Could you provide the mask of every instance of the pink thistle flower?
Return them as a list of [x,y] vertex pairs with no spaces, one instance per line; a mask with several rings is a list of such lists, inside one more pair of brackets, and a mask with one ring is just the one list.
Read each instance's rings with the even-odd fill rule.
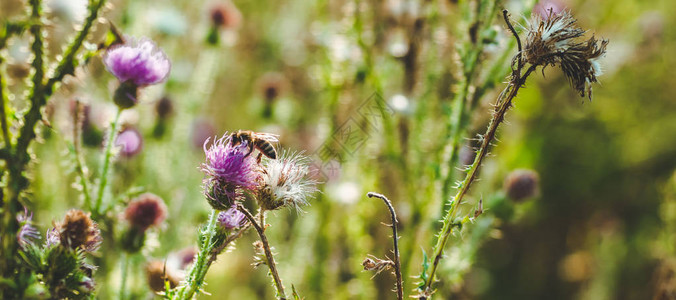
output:
[[107,70],[116,77],[121,83],[130,82],[139,87],[160,83],[166,79],[169,74],[171,68],[171,64],[165,53],[160,49],[151,41],[147,39],[142,39],[138,41],[131,39],[125,44],[115,46],[107,51],[103,58]]
[[227,132],[222,138],[214,141],[212,145],[208,148],[209,139],[205,140],[203,148],[206,155],[206,162],[202,164],[202,171],[208,176],[205,180],[205,193],[213,208],[220,210],[224,210],[230,207],[237,196],[244,190],[254,191],[257,186],[260,175],[260,171],[255,158],[251,154],[246,141],[233,146],[231,142],[230,136]]

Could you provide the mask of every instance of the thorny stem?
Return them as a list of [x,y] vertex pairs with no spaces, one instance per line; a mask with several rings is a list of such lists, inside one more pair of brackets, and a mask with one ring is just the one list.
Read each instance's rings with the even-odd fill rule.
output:
[[[18,246],[16,236],[19,226],[16,217],[21,208],[20,197],[21,193],[28,185],[28,180],[23,173],[25,166],[30,160],[30,156],[27,150],[30,142],[35,136],[34,126],[41,118],[40,109],[44,102],[42,82],[44,75],[44,42],[42,33],[41,12],[42,0],[30,0],[31,12],[31,19],[35,22],[30,26],[29,30],[34,39],[31,48],[34,58],[31,64],[35,71],[32,78],[33,85],[27,97],[31,104],[29,110],[24,116],[24,124],[21,128],[14,152],[13,151],[6,122],[5,101],[7,97],[4,92],[4,82],[0,82],[0,89],[2,104],[2,118],[3,136],[5,140],[5,149],[9,151],[6,165],[9,175],[7,186],[9,191],[8,200],[3,205],[2,218],[1,222],[3,231],[1,250],[3,256],[0,260],[0,269],[4,278],[15,278],[23,273],[22,266],[15,263]],[[25,286],[15,286],[16,293],[12,293],[7,286],[0,290],[0,298],[22,297]]]
[[[513,100],[529,75],[535,70],[536,66],[532,64],[525,74],[521,75],[520,72],[523,65],[520,54],[517,54],[518,59],[517,64],[517,69],[513,71],[508,85],[503,91],[497,99],[492,118],[486,133],[482,137],[482,142],[480,147],[472,164],[469,168],[463,181],[459,183],[458,191],[451,201],[451,206],[443,220],[443,226],[438,235],[438,239],[433,251],[434,260],[427,280],[422,288],[423,295],[419,299],[426,299],[432,294],[431,285],[434,281],[434,277],[439,263],[443,255],[443,250],[455,225],[454,221],[459,205],[476,177],[478,171],[484,158],[485,158],[494,139],[499,126],[504,120],[507,111],[511,108]],[[503,14],[509,27],[513,28],[508,18],[506,10],[504,10]]]
[[212,251],[214,246],[214,239],[216,235],[216,227],[218,211],[212,210],[206,227],[203,232],[207,233],[205,237],[200,237],[202,240],[200,250],[188,276],[186,280],[186,286],[183,287],[179,293],[178,299],[192,299],[193,296],[203,283],[210,264],[213,260],[209,259],[209,262],[207,259]]
[[80,179],[80,185],[81,185],[84,197],[84,206],[86,210],[91,210],[91,199],[89,183],[82,158],[81,153],[81,146],[80,142],[81,138],[81,134],[80,130],[82,125],[82,103],[78,100],[74,103],[76,104],[75,111],[73,118],[73,151],[75,158],[76,166],[76,170]]
[[[265,256],[266,254],[267,264],[270,270],[270,272],[274,280],[278,298],[281,300],[287,299],[283,286],[276,267],[276,264],[263,228],[257,222],[254,216],[245,208],[241,204],[237,204],[237,209],[243,213],[251,223],[258,233],[264,248]],[[262,226],[266,226],[263,223]]]
[[403,286],[401,270],[399,253],[397,229],[398,222],[395,211],[390,200],[386,197],[384,195],[372,192],[366,193],[369,198],[375,197],[381,199],[389,209],[391,216],[392,224],[388,226],[392,227],[393,234],[394,262],[395,274],[397,282],[397,299],[402,300],[403,298]]
[[[74,69],[74,59],[106,0],[100,0],[94,4],[94,0],[90,0],[89,14],[82,28],[78,33],[76,38],[69,46],[57,69],[56,76],[50,78],[44,85],[43,42],[41,16],[41,0],[31,0],[31,24],[30,31],[34,38],[31,48],[34,55],[32,65],[35,70],[33,77],[33,85],[27,99],[30,101],[30,108],[24,115],[23,125],[19,130],[16,144],[12,146],[9,140],[9,133],[6,122],[6,107],[8,103],[4,88],[4,82],[0,79],[0,97],[2,109],[0,120],[5,141],[7,168],[9,174],[7,188],[9,192],[3,208],[4,212],[2,218],[3,232],[10,232],[3,237],[3,244],[2,248],[3,258],[0,262],[0,268],[5,278],[11,278],[17,276],[15,267],[12,262],[17,248],[15,233],[18,229],[18,223],[15,217],[21,207],[19,199],[22,191],[28,187],[29,182],[23,173],[26,166],[30,161],[30,155],[28,149],[30,143],[36,136],[35,129],[36,125],[42,118],[41,108],[45,105],[47,97],[52,94],[54,85],[59,82],[67,74],[72,74]],[[0,298],[19,296],[24,292],[20,290],[16,296],[5,289],[0,291]],[[3,45],[5,40],[3,36]]]
[[101,208],[108,180],[109,167],[112,159],[112,151],[116,136],[117,132],[117,127],[122,110],[123,109],[117,108],[116,114],[110,126],[108,139],[106,145],[101,172],[99,173],[100,179],[99,188],[98,186],[97,196],[94,208],[94,213],[97,218],[101,215]]
[[76,66],[75,57],[91,29],[99,13],[106,2],[106,0],[89,0],[89,14],[84,23],[81,31],[79,31],[74,39],[64,52],[63,57],[55,69],[54,76],[49,79],[45,85],[44,92],[47,96],[51,95],[53,93],[55,84],[61,81],[66,75],[73,74]]

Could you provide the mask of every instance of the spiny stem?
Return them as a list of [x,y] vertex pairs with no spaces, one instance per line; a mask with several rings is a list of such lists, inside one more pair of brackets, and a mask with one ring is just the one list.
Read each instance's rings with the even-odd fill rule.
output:
[[265,224],[259,225],[256,220],[254,216],[245,208],[241,204],[237,204],[237,209],[243,213],[251,223],[254,227],[258,233],[264,248],[265,256],[266,254],[267,263],[275,283],[275,286],[277,290],[278,298],[281,300],[287,299],[282,282],[279,276],[273,254],[272,253],[266,236],[264,230],[261,226],[265,226]]
[[[443,225],[438,235],[438,239],[433,251],[434,260],[427,280],[423,289],[424,295],[420,297],[424,299],[432,293],[431,285],[434,281],[434,277],[439,263],[442,258],[444,248],[454,227],[454,220],[460,203],[472,184],[481,165],[489,150],[491,144],[495,138],[496,133],[499,126],[504,120],[507,111],[511,108],[513,100],[531,72],[535,70],[535,65],[530,66],[523,76],[520,73],[524,64],[519,53],[515,58],[517,65],[517,69],[513,71],[508,85],[499,96],[496,102],[492,119],[486,132],[482,137],[482,142],[480,147],[472,164],[468,170],[464,180],[459,184],[458,191],[451,201],[451,206],[443,220]],[[514,35],[517,36],[509,20],[507,11],[503,9],[503,15],[507,24]],[[520,40],[516,39],[520,50],[521,46]]]
[[112,151],[115,140],[117,133],[117,127],[122,110],[122,109],[116,108],[116,113],[114,119],[111,123],[108,139],[106,142],[106,146],[105,150],[100,175],[100,181],[97,193],[97,196],[94,208],[94,213],[97,218],[101,215],[101,208],[108,180],[109,167],[112,159]]
[[425,291],[430,291],[431,284],[434,280],[434,276],[439,263],[443,255],[443,249],[446,244],[454,226],[453,223],[459,204],[473,182],[480,166],[487,154],[490,146],[494,139],[499,126],[504,120],[506,113],[512,105],[512,101],[515,97],[520,87],[525,81],[527,77],[536,67],[532,65],[522,78],[513,78],[509,85],[501,95],[506,95],[504,101],[501,96],[497,101],[493,117],[487,130],[482,139],[482,143],[478,151],[474,161],[470,167],[464,179],[459,185],[459,190],[451,201],[451,207],[444,218],[443,222],[443,226],[438,235],[438,239],[433,252],[434,259],[428,280],[425,286]]
[[73,41],[69,45],[64,52],[63,57],[55,69],[54,76],[48,80],[44,87],[44,93],[48,96],[53,93],[55,84],[61,81],[66,75],[73,74],[76,66],[75,57],[85,40],[106,1],[107,0],[89,0],[89,13],[83,25],[82,30],[79,31]]
[[209,258],[214,246],[214,238],[216,235],[216,227],[218,211],[212,210],[206,227],[203,232],[207,233],[205,237],[199,236],[203,239],[201,245],[200,250],[188,276],[186,280],[186,285],[179,291],[178,299],[192,299],[193,296],[203,283],[210,264],[206,258]]
[[384,195],[372,192],[367,193],[367,195],[370,198],[376,197],[382,200],[388,208],[390,212],[391,216],[392,223],[391,225],[393,233],[394,262],[395,274],[397,282],[397,299],[402,300],[403,298],[403,283],[402,279],[399,253],[398,240],[397,227],[398,223],[395,211],[392,205],[390,200],[386,197]]
[[84,206],[86,210],[91,210],[91,197],[90,192],[89,181],[86,174],[84,164],[81,154],[81,146],[80,142],[81,138],[81,134],[80,130],[82,125],[82,111],[83,107],[81,102],[76,99],[75,104],[75,112],[73,118],[73,153],[75,157],[76,167],[76,171],[80,179],[80,184],[82,187],[84,198]]

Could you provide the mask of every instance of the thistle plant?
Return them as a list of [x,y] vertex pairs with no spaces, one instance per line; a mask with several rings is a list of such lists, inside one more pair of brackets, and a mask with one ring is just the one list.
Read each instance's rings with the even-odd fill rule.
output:
[[[264,264],[268,265],[279,300],[287,298],[265,231],[265,211],[288,207],[298,210],[300,206],[308,204],[308,200],[316,190],[314,181],[307,179],[309,170],[307,165],[308,160],[300,154],[291,154],[284,152],[278,159],[268,159],[264,162],[257,161],[252,154],[253,149],[248,146],[253,140],[244,140],[236,144],[233,141],[233,135],[226,133],[221,138],[217,139],[207,148],[208,138],[204,144],[206,161],[201,168],[205,176],[203,184],[205,198],[212,208],[207,224],[200,230],[198,239],[199,251],[183,285],[174,290],[167,291],[167,295],[176,299],[190,299],[202,289],[207,271],[218,255],[229,245],[238,238],[251,226],[257,231],[265,257]],[[258,216],[256,218],[244,205],[248,196],[253,197],[259,206]]]
[[443,219],[443,225],[437,236],[437,241],[433,251],[432,263],[428,273],[426,269],[420,277],[422,281],[419,287],[418,299],[430,299],[434,291],[432,285],[447,242],[454,228],[461,225],[462,220],[455,219],[461,202],[476,178],[478,171],[492,144],[496,137],[498,127],[504,122],[507,111],[513,106],[513,102],[520,88],[524,86],[529,75],[538,67],[559,66],[564,74],[570,81],[573,88],[579,92],[581,96],[587,95],[591,100],[591,83],[597,82],[596,76],[601,74],[598,59],[604,55],[608,40],[599,41],[592,37],[582,43],[576,40],[586,32],[576,26],[576,20],[567,12],[555,15],[551,9],[546,19],[536,15],[529,22],[525,46],[523,47],[520,38],[510,21],[507,10],[503,10],[503,17],[509,29],[517,41],[518,51],[512,61],[512,70],[507,87],[501,92],[495,104],[492,114],[492,118],[486,131],[480,138],[481,143],[473,163],[467,167],[465,178],[457,185],[458,190],[456,194],[450,201],[450,207]]

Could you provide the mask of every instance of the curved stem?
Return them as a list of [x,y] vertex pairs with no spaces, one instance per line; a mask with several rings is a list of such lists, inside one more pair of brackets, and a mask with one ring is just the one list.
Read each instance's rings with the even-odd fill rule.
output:
[[398,241],[397,227],[398,223],[395,211],[392,205],[390,200],[386,197],[384,195],[372,192],[370,192],[366,195],[370,198],[375,197],[381,199],[385,203],[389,210],[391,215],[392,224],[391,225],[393,233],[393,242],[394,262],[395,274],[397,282],[397,299],[402,300],[403,298],[403,283],[401,271],[399,252]]
[[99,173],[100,179],[99,188],[98,186],[97,196],[94,208],[94,213],[96,217],[100,216],[101,212],[101,208],[103,201],[108,180],[109,170],[110,164],[112,157],[112,150],[115,139],[117,132],[117,127],[122,110],[119,108],[117,108],[116,114],[111,124],[108,139],[106,145],[101,172]]
[[510,83],[500,95],[496,102],[496,106],[490,123],[486,132],[482,137],[482,142],[473,163],[469,168],[463,181],[459,184],[458,191],[451,201],[451,207],[447,213],[443,220],[443,226],[438,235],[438,239],[433,251],[434,260],[427,280],[424,287],[423,292],[431,295],[431,286],[439,263],[443,255],[443,250],[455,225],[454,220],[460,203],[474,181],[480,166],[487,154],[496,134],[498,127],[504,120],[506,113],[512,105],[512,101],[518,93],[519,88],[523,85],[530,74],[535,68],[535,66],[531,66],[524,75],[520,77],[515,73],[512,77]]
[[216,227],[218,211],[212,210],[210,214],[207,226],[203,232],[207,236],[199,236],[202,240],[200,250],[188,276],[186,280],[186,285],[179,291],[178,299],[192,299],[193,296],[202,285],[210,264],[211,259],[208,259],[214,245],[214,238],[216,235]]
[[[278,299],[283,300],[287,299],[284,289],[276,267],[276,264],[263,228],[257,222],[254,216],[245,208],[241,204],[237,204],[237,209],[244,213],[247,218],[251,223],[254,227],[258,233],[264,248],[265,256],[266,254],[267,264],[274,281],[278,296]],[[263,223],[262,226],[266,226]]]

